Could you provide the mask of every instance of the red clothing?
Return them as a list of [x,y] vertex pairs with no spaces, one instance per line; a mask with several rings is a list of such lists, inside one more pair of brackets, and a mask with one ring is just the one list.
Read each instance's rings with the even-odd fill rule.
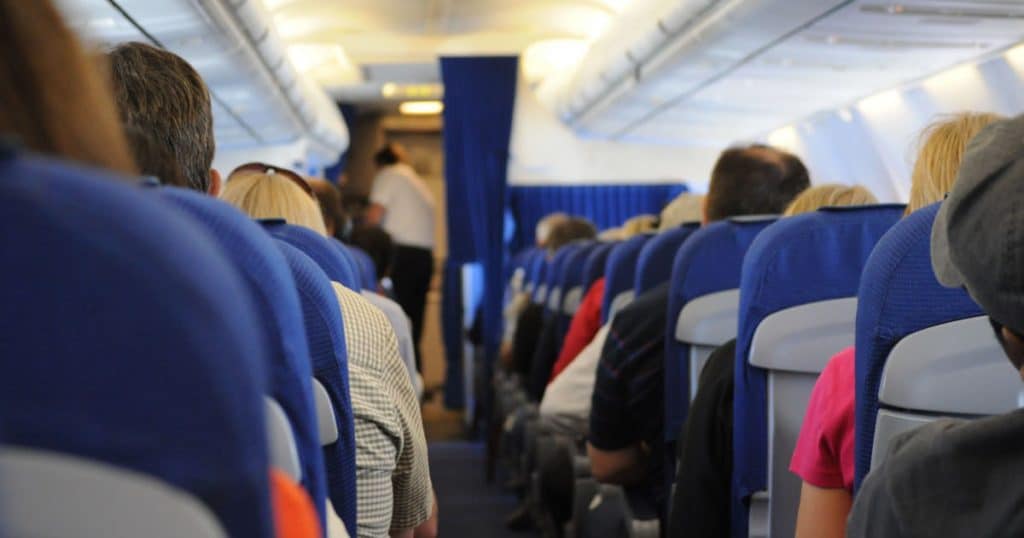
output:
[[855,352],[851,346],[832,357],[817,381],[812,392],[805,417],[789,469],[808,483],[821,488],[836,489],[843,488],[852,492],[854,473]]
[[601,326],[601,306],[604,298],[605,278],[603,277],[594,282],[585,295],[578,309],[573,318],[557,360],[554,365],[548,383],[555,379],[576,357],[592,340]]

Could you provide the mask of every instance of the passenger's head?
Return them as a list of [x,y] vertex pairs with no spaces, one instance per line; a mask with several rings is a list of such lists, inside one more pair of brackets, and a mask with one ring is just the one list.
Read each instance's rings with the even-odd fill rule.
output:
[[339,238],[344,234],[347,220],[342,203],[341,193],[335,185],[325,180],[317,179],[308,179],[308,183],[315,194],[320,205],[320,209],[324,219],[324,224],[328,236]]
[[390,275],[393,263],[395,246],[390,235],[380,227],[374,226],[360,226],[353,229],[350,239],[350,243],[366,252],[374,262],[377,272],[376,276],[378,281]]
[[963,287],[991,318],[997,337],[1014,366],[1024,376],[1024,255],[1024,211],[1020,210],[1024,202],[1024,115],[1011,120],[998,122],[983,129],[967,146],[957,180],[935,219],[932,230],[931,245],[932,266],[939,281],[946,286],[956,288]]
[[784,212],[784,216],[791,216],[811,212],[823,207],[833,207],[877,204],[877,199],[869,190],[861,186],[849,186],[838,184],[827,184],[813,187],[805,190],[793,200]]
[[555,226],[570,219],[567,214],[561,212],[557,212],[546,215],[538,221],[535,228],[535,234],[536,246],[546,249],[546,244],[551,233]]
[[111,76],[116,99],[124,125],[145,132],[156,143],[166,146],[177,160],[191,188],[216,195],[220,187],[220,175],[211,169],[215,148],[210,94],[203,80],[191,65],[175,54],[146,44],[134,42],[119,45],[109,53]]
[[396,143],[387,143],[374,154],[374,161],[377,166],[381,168],[407,161],[404,149],[402,146]]
[[161,184],[179,187],[188,187],[188,183],[177,160],[167,147],[156,143],[147,133],[132,127],[127,127],[125,133],[131,152],[139,169],[139,173],[145,176],[151,176],[159,180]]
[[622,239],[627,239],[633,236],[652,232],[657,229],[658,221],[658,217],[650,214],[641,214],[627,219],[620,228],[620,232]]
[[229,176],[221,195],[222,199],[237,207],[254,219],[268,219],[281,218],[291,224],[307,227],[325,236],[327,235],[319,205],[312,190],[303,178],[292,171],[260,163],[250,163],[236,168]]
[[809,173],[799,158],[787,152],[763,145],[726,149],[720,156],[713,169],[707,195],[705,199],[704,222],[711,222],[735,216],[782,213],[793,199],[810,185]]
[[660,213],[658,231],[660,232],[676,228],[685,223],[690,222],[699,222],[702,218],[702,209],[704,201],[704,196],[688,193],[682,193],[670,202]]
[[135,174],[135,167],[123,134],[109,86],[97,67],[97,63],[88,56],[75,36],[49,1],[0,0],[0,135],[12,137],[29,150],[61,157],[129,174]]
[[552,229],[547,241],[546,247],[549,254],[554,254],[557,250],[574,241],[585,239],[593,239],[597,233],[596,228],[592,222],[587,219],[579,217],[569,217],[564,221],[557,223]]
[[998,115],[986,113],[973,113],[965,112],[941,118],[924,129],[920,136],[920,145],[912,173],[909,201],[906,210],[907,214],[931,204],[942,200],[951,189],[956,178],[968,142],[984,127],[1000,119]]

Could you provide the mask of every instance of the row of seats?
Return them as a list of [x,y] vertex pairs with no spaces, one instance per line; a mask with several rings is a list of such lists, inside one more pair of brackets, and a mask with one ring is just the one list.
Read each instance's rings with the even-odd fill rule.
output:
[[[676,442],[704,361],[713,350],[732,338],[737,339],[734,409],[733,527],[734,536],[792,536],[800,493],[800,479],[787,470],[814,383],[830,356],[856,343],[856,426],[857,484],[877,464],[893,436],[943,416],[974,417],[1006,412],[1017,407],[1019,388],[1015,376],[1007,375],[1005,361],[977,304],[962,290],[941,288],[932,273],[929,254],[930,229],[938,204],[901,219],[904,206],[884,205],[824,209],[809,214],[778,220],[771,216],[730,219],[699,228],[692,224],[660,236],[638,236],[621,243],[582,242],[548,260],[542,250],[531,249],[518,254],[512,262],[536,300],[562,316],[571,317],[585,288],[597,278],[593,265],[600,265],[607,280],[604,313],[612,316],[636,295],[665,280],[671,280],[665,363],[665,442]],[[965,391],[964,386],[985,386],[987,391]]]
[[[3,207],[4,284],[0,290],[0,386],[0,426],[6,443],[0,453],[0,520],[9,536],[274,536],[267,469],[284,470],[310,494],[324,529],[328,499],[350,535],[356,536],[356,485],[355,444],[343,322],[331,281],[356,290],[375,281],[375,270],[368,256],[314,232],[279,221],[256,222],[221,201],[188,190],[125,185],[129,180],[4,148],[0,155],[0,197]],[[83,487],[106,495],[82,495]]]

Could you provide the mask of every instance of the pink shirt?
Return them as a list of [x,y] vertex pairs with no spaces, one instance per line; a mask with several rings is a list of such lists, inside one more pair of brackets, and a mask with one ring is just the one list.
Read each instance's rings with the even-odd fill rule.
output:
[[852,492],[854,476],[854,412],[855,390],[855,350],[851,346],[832,357],[815,384],[789,469],[808,483],[821,488],[836,489],[843,488]]

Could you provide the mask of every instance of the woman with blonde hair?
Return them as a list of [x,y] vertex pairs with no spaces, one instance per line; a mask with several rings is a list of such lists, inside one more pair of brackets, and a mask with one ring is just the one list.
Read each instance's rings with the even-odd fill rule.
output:
[[[852,502],[855,381],[855,349],[851,347],[841,351],[831,358],[814,387],[789,469],[803,480],[795,537],[838,538],[845,536],[846,521]],[[967,143],[985,126],[1000,119],[998,115],[985,113],[960,113],[940,119],[923,130],[917,159],[913,170],[910,200],[906,210],[906,215],[942,199],[955,182]]]
[[[377,303],[337,283],[332,283],[344,319],[354,321],[343,326],[348,351],[350,387],[357,442],[357,533],[359,537],[411,536],[415,530],[429,535],[436,532],[437,509],[430,482],[425,440],[418,400],[408,369],[401,356],[395,329]],[[300,176],[292,171],[263,163],[248,163],[237,168],[230,174],[220,197],[256,219],[281,218],[291,224],[308,228],[325,237],[327,233],[318,202],[310,185]],[[336,519],[329,517],[330,535],[341,528]]]
[[852,186],[837,184],[826,184],[809,188],[804,191],[793,200],[784,212],[784,216],[791,216],[809,212],[825,207],[868,205],[877,203],[876,197],[866,188],[858,185]]
[[995,113],[962,112],[940,118],[923,130],[920,136],[920,146],[911,177],[912,183],[906,215],[923,207],[942,200],[951,189],[957,176],[967,143],[986,126],[1003,118]]
[[282,218],[291,224],[302,226],[313,230],[326,237],[327,232],[318,202],[310,185],[300,176],[293,171],[262,163],[248,163],[238,167],[231,172],[220,197],[224,200],[240,209],[253,218],[259,219]]

